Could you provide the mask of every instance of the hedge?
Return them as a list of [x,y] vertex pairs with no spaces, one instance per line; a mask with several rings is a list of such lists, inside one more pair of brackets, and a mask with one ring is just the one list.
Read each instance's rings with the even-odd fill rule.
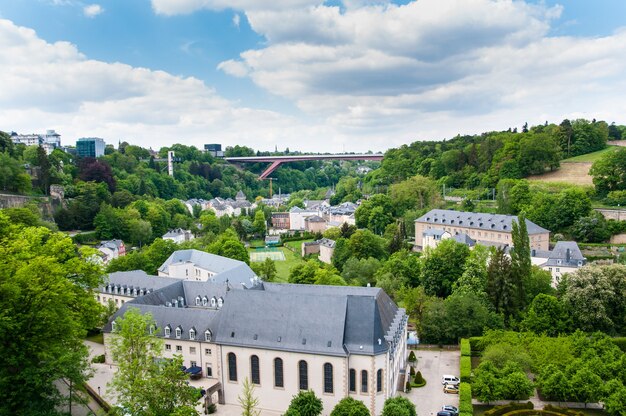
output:
[[509,414],[510,412],[524,410],[531,410],[535,408],[532,402],[529,401],[525,403],[518,403],[512,402],[508,404],[496,406],[489,410],[484,413],[484,416],[500,416],[505,414]]
[[611,341],[616,345],[624,352],[626,352],[626,337],[615,337],[617,338],[612,338]]
[[460,348],[461,352],[461,356],[471,356],[471,350],[470,343],[469,339],[465,338],[461,340]]
[[465,413],[473,414],[472,396],[471,387],[470,383],[464,382],[460,382],[459,401],[459,410],[460,414]]
[[460,360],[460,378],[462,382],[470,382],[471,380],[471,357],[467,356],[462,356]]
[[469,340],[471,350],[471,354],[474,356],[480,355],[484,349],[484,345],[482,343],[482,337],[470,337]]
[[81,244],[94,243],[99,241],[99,239],[98,239],[95,231],[91,232],[87,232],[79,233],[73,236],[72,239],[75,244]]
[[545,410],[557,413],[568,416],[582,416],[586,415],[583,412],[572,409],[559,407],[548,404],[548,405],[544,406],[544,410]]
[[506,413],[506,416],[561,416],[561,414],[557,412],[545,410],[536,409],[523,409],[521,410],[516,410]]

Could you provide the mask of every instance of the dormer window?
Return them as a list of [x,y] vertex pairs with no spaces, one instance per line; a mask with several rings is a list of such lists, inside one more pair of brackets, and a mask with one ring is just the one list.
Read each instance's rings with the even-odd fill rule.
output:
[[167,325],[164,329],[164,336],[166,337],[170,337],[171,333],[171,329],[170,325]]
[[223,306],[223,299],[221,296],[217,301],[217,307],[220,308]]
[[117,331],[118,327],[117,322],[115,321],[113,321],[111,325],[112,327],[112,331],[115,332]]
[[189,335],[189,339],[191,340],[195,340],[196,336],[196,332],[194,328],[192,328],[191,330],[190,328]]
[[136,297],[138,293],[137,290],[137,288],[134,288],[133,291],[133,295]]
[[214,308],[216,307],[216,303],[217,301],[215,297],[212,297],[211,300],[211,307]]
[[149,334],[152,335],[153,335],[155,331],[155,327],[154,325],[150,325],[149,328]]
[[196,306],[200,306],[201,302],[201,299],[198,295],[195,299],[195,304]]
[[182,330],[181,326],[178,326],[175,331],[175,335],[177,339],[180,339],[182,335]]
[[205,295],[202,299],[202,306],[205,306],[205,308],[208,304],[208,299]]
[[207,329],[205,332],[205,341],[210,342],[212,337],[212,335],[211,331]]

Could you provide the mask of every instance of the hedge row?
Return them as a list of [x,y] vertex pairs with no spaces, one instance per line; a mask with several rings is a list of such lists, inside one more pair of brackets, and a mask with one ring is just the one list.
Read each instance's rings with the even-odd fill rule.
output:
[[482,337],[470,337],[469,340],[471,351],[472,356],[477,356],[481,354],[484,349],[484,345],[482,343]]
[[525,403],[516,403],[512,402],[508,404],[496,406],[489,410],[484,413],[484,416],[501,416],[505,414],[510,414],[510,412],[523,410],[525,411],[534,409],[534,406],[532,402],[529,401]]
[[619,347],[623,352],[626,352],[626,337],[617,337],[611,339],[613,343]]
[[459,411],[461,415],[467,413],[471,415],[473,414],[472,396],[471,385],[466,382],[460,382],[459,401]]
[[523,410],[517,410],[506,413],[506,416],[561,416],[561,414],[556,412],[545,410],[525,409],[521,409]]
[[460,348],[461,352],[461,356],[471,356],[471,348],[469,339],[465,338],[464,337],[461,341]]
[[570,416],[584,416],[583,412],[572,409],[559,407],[551,405],[547,405],[544,407],[544,411],[545,410],[561,414],[561,415]]
[[471,357],[467,356],[462,356],[460,360],[460,378],[462,382],[470,382],[471,380]]
[[95,231],[91,232],[80,233],[73,236],[72,239],[75,244],[81,244],[94,243],[99,241],[98,239]]

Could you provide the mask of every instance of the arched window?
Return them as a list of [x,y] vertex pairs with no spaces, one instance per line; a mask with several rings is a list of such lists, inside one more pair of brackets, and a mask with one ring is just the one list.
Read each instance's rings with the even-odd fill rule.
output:
[[236,358],[235,354],[231,352],[231,353],[228,354],[228,366],[229,380],[232,381],[237,381],[237,365]]
[[170,325],[167,325],[164,329],[164,336],[166,337],[170,337],[171,332],[171,328]]
[[211,340],[212,335],[210,330],[207,329],[205,332],[205,341],[210,342]]
[[220,308],[223,306],[223,299],[221,296],[217,301],[217,307]]
[[302,360],[300,360],[298,365],[299,371],[299,389],[302,390],[308,390],[308,366],[306,361]]
[[208,299],[205,295],[205,297],[203,297],[202,301],[202,305],[205,306],[209,305],[208,304]]
[[189,330],[189,339],[191,340],[195,340],[196,336],[196,332],[194,328],[193,328]]
[[356,370],[354,369],[350,369],[349,372],[349,391],[352,392],[356,392]]
[[382,369],[378,369],[377,372],[377,392],[382,392],[382,382],[383,384],[382,375]]
[[198,295],[195,299],[195,304],[196,306],[200,306],[201,302],[201,299]]
[[257,355],[252,355],[250,359],[251,369],[251,383],[259,385],[260,383],[260,374],[259,363],[259,359]]
[[177,339],[180,339],[182,335],[182,328],[179,326],[178,326],[175,331],[175,335]]
[[212,297],[210,302],[211,304],[210,306],[214,308],[215,306],[216,308],[216,303],[217,301],[215,297]]
[[134,288],[133,291],[133,296],[134,296],[136,297],[138,293],[137,290],[137,288]]
[[275,358],[274,361],[274,381],[275,387],[284,387],[283,374],[283,360],[280,358]]
[[368,373],[366,370],[362,370],[361,375],[361,392],[363,393],[367,393],[368,389]]
[[328,363],[325,363],[323,368],[324,372],[324,393],[333,393],[333,368],[332,364]]

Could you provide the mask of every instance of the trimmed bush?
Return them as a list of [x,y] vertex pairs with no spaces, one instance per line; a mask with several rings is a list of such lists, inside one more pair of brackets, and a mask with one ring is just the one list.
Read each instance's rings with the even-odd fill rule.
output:
[[415,367],[411,366],[410,369],[410,374],[411,376],[415,376],[416,372],[415,371]]
[[555,412],[546,410],[534,409],[525,409],[521,410],[518,410],[512,411],[506,414],[506,416],[559,416],[562,414]]
[[471,357],[467,356],[462,356],[460,360],[460,378],[462,382],[470,382],[471,380]]
[[616,345],[624,352],[626,352],[626,337],[615,337],[617,338],[612,338],[611,341]]
[[545,410],[557,413],[568,416],[582,416],[586,415],[583,412],[572,409],[559,407],[548,404],[548,405],[544,406],[544,410]]
[[426,381],[423,377],[421,373],[421,371],[418,371],[415,376],[414,379],[412,386],[413,387],[423,387],[426,383]]
[[508,404],[496,406],[489,410],[484,413],[484,416],[501,416],[509,413],[514,411],[523,410],[530,410],[534,409],[533,403],[529,401],[525,403],[516,403],[512,402]]
[[466,382],[461,382],[459,388],[460,386],[459,393],[459,413],[466,413],[473,414],[472,396],[471,385]]
[[467,357],[471,356],[471,348],[469,339],[463,338],[465,339],[461,339],[460,349],[461,351],[461,356],[467,356]]
[[405,388],[406,392],[410,392],[412,387],[410,381],[407,381],[406,384]]
[[417,360],[416,356],[415,355],[414,351],[411,351],[409,355],[408,360],[410,362],[416,362]]
[[207,410],[208,414],[212,414],[216,412],[217,411],[217,407],[216,404],[212,403],[210,403],[207,408]]
[[92,363],[104,363],[105,361],[105,355],[103,354],[95,356],[94,356],[92,360]]
[[484,345],[482,343],[482,337],[470,337],[469,340],[470,344],[471,354],[473,356],[477,356],[481,354],[484,349]]

